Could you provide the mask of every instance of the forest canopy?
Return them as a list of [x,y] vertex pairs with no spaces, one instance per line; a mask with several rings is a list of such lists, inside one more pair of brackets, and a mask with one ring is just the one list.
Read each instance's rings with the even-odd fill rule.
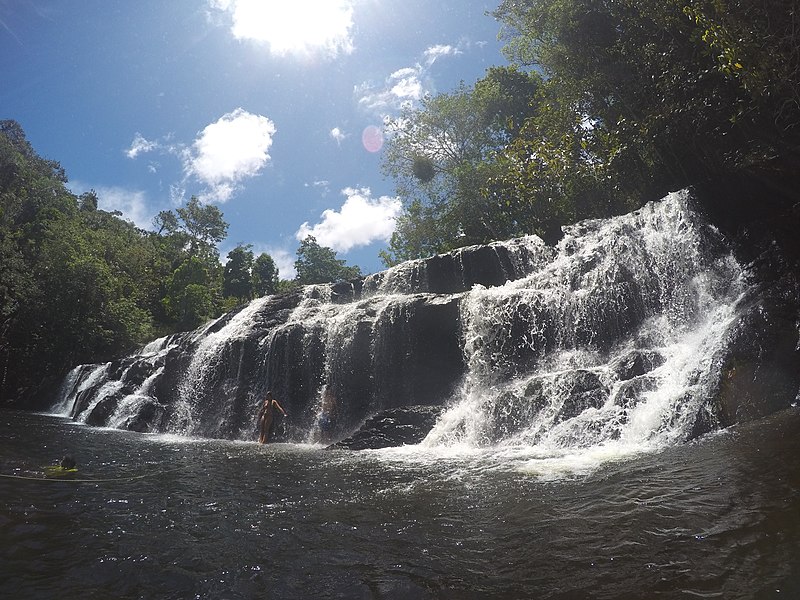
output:
[[[394,179],[404,207],[383,260],[387,266],[468,245],[533,233],[556,242],[564,225],[584,218],[612,216],[678,189],[744,172],[767,178],[800,172],[800,4],[792,0],[503,0],[492,14],[500,23],[509,65],[489,68],[479,81],[426,99],[387,124],[382,170]],[[268,254],[254,255],[250,245],[238,245],[221,261],[217,248],[229,228],[220,209],[191,197],[184,206],[159,213],[150,232],[137,228],[118,213],[100,210],[96,193],[72,194],[60,164],[36,155],[18,122],[0,120],[0,397],[4,401],[35,393],[44,381],[57,379],[75,364],[107,360],[159,335],[189,329],[255,297],[279,292],[292,286],[358,277],[362,274],[310,237],[297,248],[296,280],[281,280],[275,262]]]
[[106,361],[161,335],[192,328],[254,298],[284,290],[303,283],[318,283],[361,274],[357,267],[347,267],[332,250],[318,246],[315,240],[304,241],[298,251],[304,270],[302,280],[281,280],[273,258],[264,252],[255,257],[249,245],[236,246],[222,262],[216,246],[226,238],[228,226],[220,209],[191,197],[183,206],[156,215],[153,231],[142,230],[122,218],[120,213],[98,210],[98,196],[93,192],[75,196],[67,187],[67,177],[58,162],[38,157],[17,121],[0,121],[0,399],[5,403],[34,395],[42,385],[58,379],[76,364]]
[[493,14],[501,24],[511,67],[492,68],[476,84],[432,97],[388,125],[391,134],[384,157],[384,172],[393,177],[405,206],[384,261],[388,265],[469,244],[534,232],[552,241],[558,238],[561,226],[581,218],[608,216],[632,209],[671,191],[733,173],[781,169],[797,171],[800,125],[800,4],[795,0],[738,1],[719,0],[503,0]]

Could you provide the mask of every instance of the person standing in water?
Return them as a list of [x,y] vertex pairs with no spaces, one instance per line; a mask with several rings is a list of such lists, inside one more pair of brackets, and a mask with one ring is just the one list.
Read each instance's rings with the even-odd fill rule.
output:
[[336,399],[330,387],[326,387],[323,396],[321,409],[318,417],[319,441],[324,443],[330,441],[332,436],[335,418],[336,406]]
[[260,432],[259,439],[259,443],[263,444],[267,442],[270,431],[274,418],[274,408],[277,408],[286,418],[287,414],[277,401],[272,395],[271,391],[267,391],[264,401],[258,415],[259,427]]

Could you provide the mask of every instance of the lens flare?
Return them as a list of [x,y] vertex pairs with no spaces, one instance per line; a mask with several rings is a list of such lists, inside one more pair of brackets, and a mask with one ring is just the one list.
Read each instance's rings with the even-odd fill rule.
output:
[[370,125],[365,128],[362,134],[362,142],[364,147],[368,152],[375,153],[381,150],[384,142],[383,133],[381,128],[373,125]]

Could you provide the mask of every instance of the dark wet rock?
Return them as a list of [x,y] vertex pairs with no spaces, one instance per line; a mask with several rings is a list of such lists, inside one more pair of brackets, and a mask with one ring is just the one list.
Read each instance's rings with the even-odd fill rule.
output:
[[718,429],[721,425],[718,415],[711,410],[708,404],[703,403],[697,412],[694,423],[689,434],[689,439],[694,439]]
[[586,370],[577,370],[563,375],[559,384],[563,389],[564,401],[555,422],[557,423],[577,416],[589,408],[601,408],[608,398],[608,391],[596,374]]
[[513,391],[507,391],[501,394],[490,408],[489,422],[494,427],[490,433],[492,442],[515,434],[527,427],[540,412],[544,409],[547,404],[544,387],[540,378],[535,378],[526,385],[521,395]]
[[120,378],[127,386],[140,387],[144,382],[153,372],[155,367],[160,366],[154,361],[149,361],[145,359],[132,361],[126,366],[124,372]]
[[419,405],[441,404],[451,395],[465,373],[464,359],[461,347],[460,306],[458,297],[436,298],[420,296],[402,304],[396,304],[383,312],[374,327],[373,365],[381,365],[372,376],[374,395],[378,408],[392,408],[408,404]]
[[353,450],[376,449],[420,443],[427,435],[433,427],[442,411],[442,407],[432,406],[408,406],[383,411],[368,419],[358,431],[351,436],[330,447]]
[[459,267],[452,253],[434,256],[425,260],[425,266],[427,277],[427,291],[439,294],[450,294],[465,291]]
[[[530,426],[540,413],[549,408],[554,423],[559,423],[575,417],[590,408],[599,408],[605,404],[609,392],[595,373],[585,370],[572,370],[553,376],[548,375],[532,378],[526,385],[521,393],[510,391],[501,394],[490,409],[489,420],[494,427],[490,434],[494,441],[519,432]],[[562,401],[559,406],[556,400]]]
[[742,302],[742,310],[723,353],[717,359],[721,365],[715,395],[702,405],[698,419],[699,432],[758,419],[788,407],[797,402],[800,397],[800,289],[796,273],[773,245],[750,264],[750,270],[755,286]]
[[798,349],[798,317],[796,309],[773,297],[753,305],[739,320],[721,374],[718,399],[721,421],[725,426],[762,417],[787,407],[797,400],[800,387],[800,353]]
[[[154,398],[123,426],[136,430],[159,431],[175,425],[177,411],[191,404],[193,434],[243,439],[254,432],[254,413],[268,388],[291,415],[275,432],[273,440],[305,440],[316,428],[323,396],[329,392],[338,404],[333,439],[344,436],[376,412],[388,419],[371,433],[371,446],[408,442],[418,434],[412,422],[400,421],[390,411],[410,405],[441,406],[449,400],[463,382],[471,356],[464,357],[465,349],[476,348],[486,365],[478,376],[487,389],[488,436],[507,437],[530,425],[542,411],[552,426],[604,405],[610,393],[596,373],[587,369],[532,376],[553,352],[578,348],[607,353],[634,338],[637,348],[616,359],[609,367],[619,383],[614,401],[626,410],[636,405],[654,384],[649,375],[665,361],[656,349],[663,340],[648,338],[642,324],[668,307],[679,315],[696,315],[701,308],[693,293],[660,294],[659,281],[681,273],[657,273],[623,231],[611,238],[615,255],[632,259],[616,261],[597,278],[595,271],[605,268],[602,252],[580,252],[580,235],[591,235],[608,222],[595,220],[572,226],[559,251],[573,252],[574,265],[555,282],[568,288],[565,303],[547,293],[548,281],[533,282],[529,294],[499,293],[491,309],[502,315],[494,332],[488,322],[475,344],[465,344],[464,293],[476,286],[498,286],[534,271],[554,256],[556,251],[531,238],[483,246],[465,247],[447,254],[410,262],[369,278],[306,287],[260,300],[249,308],[250,322],[225,340],[212,339],[213,353],[203,357],[195,352],[237,317],[243,306],[199,330],[169,337],[155,353],[118,359],[109,364],[107,376],[85,391],[73,384],[75,417],[103,396],[88,416],[91,423],[106,424],[124,397],[133,393]],[[739,304],[743,309],[725,350],[715,357],[711,373],[696,374],[695,387],[707,395],[696,416],[695,436],[712,428],[758,418],[797,401],[800,379],[797,265],[777,248],[752,259],[751,277],[759,286]],[[725,258],[718,248],[709,248],[709,262]],[[202,368],[192,369],[193,355],[201,358]],[[696,411],[700,400],[691,397],[686,404]],[[712,235],[706,244],[721,244],[720,236]],[[679,279],[674,285],[682,291],[687,282]],[[570,296],[569,290],[587,291]],[[730,282],[720,281],[723,291]]]
[[119,402],[124,397],[122,393],[118,392],[106,396],[97,403],[90,411],[86,419],[86,423],[90,425],[99,426],[105,425]]
[[508,278],[501,256],[493,246],[479,246],[460,252],[461,274],[464,289],[471,289],[476,283],[487,287],[501,285],[505,283]]
[[133,431],[142,433],[151,431],[151,424],[158,421],[158,418],[163,410],[163,406],[153,399],[148,399],[142,403],[134,417],[125,424],[123,428]]
[[331,284],[331,300],[335,303],[344,303],[351,302],[361,297],[361,294],[363,281],[359,279],[353,280],[341,281]]
[[636,406],[643,398],[646,393],[656,389],[657,385],[657,381],[651,377],[643,376],[638,376],[622,381],[617,390],[614,400],[615,404],[626,409]]
[[611,368],[621,381],[629,380],[646,374],[662,365],[665,360],[661,354],[653,350],[640,350],[636,349],[629,352],[620,357],[611,364]]
[[[517,267],[521,264],[529,264],[536,258],[526,244],[519,240],[509,245],[497,244],[480,245],[464,247],[447,254],[434,256],[422,261],[426,273],[427,289],[430,293],[450,294],[468,291],[476,285],[488,287],[499,286],[524,276],[526,273]],[[550,256],[549,252],[543,247],[539,249],[542,256]]]

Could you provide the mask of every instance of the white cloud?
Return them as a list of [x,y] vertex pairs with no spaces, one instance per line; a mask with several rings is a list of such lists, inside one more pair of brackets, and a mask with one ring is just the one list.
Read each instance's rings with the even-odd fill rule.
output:
[[236,39],[268,43],[271,54],[280,56],[293,55],[304,57],[319,56],[333,58],[340,54],[350,54],[354,48],[352,36],[354,0],[210,0],[210,7],[226,12],[232,21],[231,31]]
[[[278,248],[267,247],[266,249],[262,250],[271,256],[278,270],[280,279],[285,280],[290,280],[296,278],[295,262],[297,258],[296,254],[287,250]],[[256,256],[260,253],[256,251]]]
[[304,187],[312,187],[320,190],[323,197],[327,195],[330,191],[330,182],[327,180],[316,180],[312,182],[304,184]]
[[301,225],[294,237],[301,241],[310,235],[314,236],[320,245],[331,248],[338,252],[346,252],[355,247],[368,245],[379,240],[388,241],[395,229],[397,217],[401,210],[400,198],[384,196],[373,200],[369,188],[346,188],[342,192],[346,199],[339,212],[329,209],[322,212],[322,221],[310,227],[307,221]]
[[337,144],[341,144],[341,142],[349,136],[338,127],[334,127],[334,128],[330,130],[329,134],[331,138],[335,140]]
[[425,76],[425,72],[421,64],[414,67],[409,67],[397,70],[387,77],[383,84],[377,86],[366,83],[355,87],[355,92],[358,97],[358,103],[363,109],[383,116],[397,111],[420,100],[429,91],[432,86]]
[[276,128],[273,122],[266,117],[249,113],[240,107],[206,127],[200,132],[191,149],[184,149],[184,169],[187,175],[195,176],[199,181],[207,186],[206,193],[202,194],[203,199],[225,202],[235,193],[242,180],[257,175],[270,160],[269,151]]
[[[237,192],[245,179],[258,175],[270,160],[270,150],[276,130],[275,124],[268,117],[250,113],[241,108],[237,108],[201,130],[191,145],[173,140],[173,133],[154,140],[148,140],[137,132],[130,146],[125,152],[129,158],[134,159],[145,152],[157,152],[161,154],[178,157],[182,161],[184,180],[169,185],[173,204],[182,204],[188,182],[192,178],[205,187],[197,197],[206,202],[226,202]],[[156,173],[160,165],[155,161],[150,161],[147,167],[151,173]]]
[[425,63],[429,67],[439,58],[445,56],[456,56],[464,53],[459,48],[449,45],[438,44],[430,47],[424,51]]
[[413,73],[401,77],[391,89],[390,92],[393,96],[402,102],[404,100],[410,100],[417,101],[421,99],[423,95],[423,86],[417,73]]
[[412,66],[398,69],[392,73],[381,83],[366,82],[354,87],[354,92],[360,107],[369,112],[375,113],[383,117],[395,114],[404,108],[413,107],[427,95],[435,93],[435,88],[430,72],[431,67],[440,57],[461,55],[464,51],[457,46],[439,44],[428,47],[423,53],[419,62]]
[[138,132],[135,135],[130,147],[125,152],[129,159],[135,159],[139,154],[152,151],[158,148],[159,144],[154,141],[150,141],[145,138]]
[[142,229],[152,229],[152,219],[154,215],[148,207],[145,191],[131,190],[116,186],[105,187],[103,186],[94,188],[98,198],[98,208],[107,211],[120,211],[124,219],[132,221],[138,227]]
[[297,257],[295,253],[286,249],[264,244],[255,243],[252,248],[255,258],[261,254],[265,253],[271,256],[278,270],[279,278],[283,280],[290,280],[296,278],[295,262]]

